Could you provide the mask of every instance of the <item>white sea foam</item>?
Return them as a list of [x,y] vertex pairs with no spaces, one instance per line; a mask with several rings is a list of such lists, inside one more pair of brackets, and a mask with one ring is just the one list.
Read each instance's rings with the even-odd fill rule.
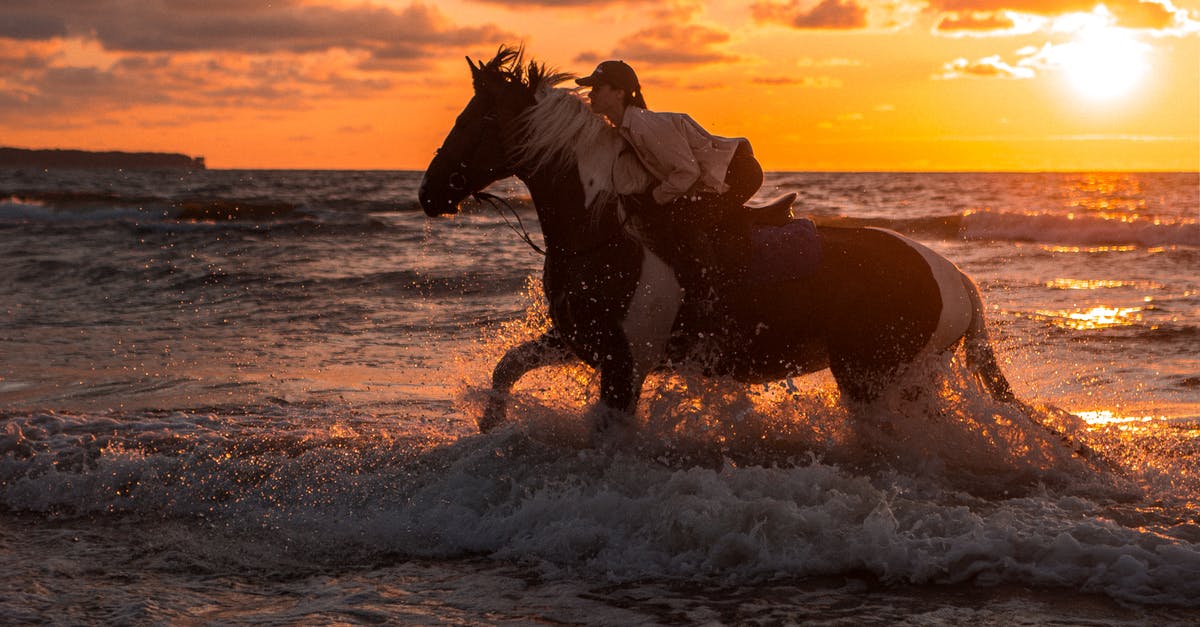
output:
[[[1050,441],[1002,415],[974,417],[980,423],[1027,433],[1021,438],[954,429],[970,402],[947,408],[944,416],[906,416],[905,401],[882,411],[897,447],[881,448],[874,430],[840,441],[857,418],[816,391],[800,393],[795,402],[834,424],[796,427],[764,445],[726,437],[740,430],[771,438],[791,410],[752,400],[737,417],[724,412],[744,401],[732,400],[715,416],[690,409],[672,419],[650,417],[643,447],[616,453],[584,447],[583,429],[542,432],[539,423],[579,420],[579,415],[526,400],[514,423],[496,433],[447,441],[444,436],[400,430],[392,419],[282,409],[272,415],[149,413],[127,416],[72,416],[47,413],[10,418],[0,442],[0,502],[10,511],[51,513],[58,517],[115,516],[133,526],[155,526],[162,520],[208,522],[174,539],[165,559],[186,561],[198,568],[245,568],[300,572],[372,561],[383,555],[446,559],[482,555],[528,565],[547,577],[581,577],[616,583],[658,578],[749,584],[783,578],[870,573],[887,583],[962,583],[1061,586],[1127,601],[1188,605],[1200,597],[1200,548],[1195,537],[1157,531],[1151,519],[1118,523],[1104,503],[1123,494],[1119,479],[1096,476],[1068,456],[1047,462],[1044,454],[1011,450],[1015,442]],[[707,434],[675,439],[679,454],[656,448],[663,424],[715,419]],[[969,494],[959,479],[994,474],[987,494]],[[923,418],[937,435],[920,442],[903,434]],[[765,466],[743,458],[771,448],[784,453]],[[706,447],[717,452],[715,465],[692,465]],[[695,408],[669,390],[658,404]],[[909,461],[888,461],[906,449]]]

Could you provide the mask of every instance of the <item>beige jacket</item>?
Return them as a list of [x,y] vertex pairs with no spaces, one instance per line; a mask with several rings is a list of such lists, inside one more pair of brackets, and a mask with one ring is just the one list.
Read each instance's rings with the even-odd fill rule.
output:
[[728,188],[724,178],[734,153],[743,138],[726,138],[710,134],[686,114],[651,111],[631,106],[626,108],[619,131],[634,149],[640,161],[660,183],[651,193],[658,204],[666,204],[688,193],[707,192],[724,193]]

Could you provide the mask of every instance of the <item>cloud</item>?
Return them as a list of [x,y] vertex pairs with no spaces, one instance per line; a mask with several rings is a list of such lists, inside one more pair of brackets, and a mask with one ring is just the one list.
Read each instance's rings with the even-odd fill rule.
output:
[[779,86],[815,89],[841,88],[845,84],[839,79],[826,76],[803,76],[799,77],[787,76],[764,76],[751,79],[753,83],[771,86]]
[[933,28],[938,32],[948,33],[955,32],[984,33],[1009,31],[1015,29],[1016,24],[1012,16],[1007,13],[983,13],[973,12],[963,13],[952,12],[942,14]]
[[1005,62],[996,54],[976,61],[971,61],[961,58],[945,65],[939,78],[946,79],[954,79],[968,77],[1022,79],[1034,78],[1035,72],[1027,67],[1010,65]]
[[491,24],[459,26],[430,5],[415,2],[399,8],[365,5],[338,7],[284,0],[268,3],[237,0],[6,0],[0,15],[0,112],[11,119],[48,112],[89,111],[97,115],[139,106],[176,105],[209,108],[253,106],[292,109],[317,106],[319,101],[378,93],[394,86],[397,72],[427,72],[431,60],[445,58],[468,46],[492,46],[517,37]]
[[497,5],[507,8],[523,9],[529,7],[574,9],[584,7],[599,9],[619,4],[638,4],[655,2],[658,0],[472,0],[476,3],[481,4]]
[[41,69],[49,66],[56,57],[60,55],[60,46],[49,42],[29,44],[22,42],[0,39],[0,84],[3,84],[5,76],[11,76],[22,71]]
[[1052,15],[1071,12],[1089,12],[1098,4],[1099,0],[928,0],[930,8],[940,11],[965,12],[996,12],[1006,10],[1047,15]]
[[797,66],[808,68],[835,68],[858,67],[864,66],[863,60],[836,57],[821,59],[816,59],[809,57],[804,57],[796,61]]
[[1195,27],[1196,22],[1190,19],[1188,13],[1185,9],[1177,9],[1168,1],[1163,2],[1145,1],[1135,3],[1127,1],[1114,3],[1110,5],[1106,4],[1116,19],[1118,25],[1128,28],[1156,30],[1166,30],[1178,28],[1189,29]]
[[751,6],[751,12],[755,20],[761,23],[779,23],[799,29],[830,29],[841,30],[867,28],[867,10],[852,0],[822,0],[814,6],[809,2],[802,2],[798,0],[792,0],[783,4],[771,2],[757,2]]
[[661,23],[641,30],[620,40],[611,53],[606,55],[590,52],[583,53],[575,58],[575,62],[592,63],[609,58],[625,59],[635,66],[640,63],[655,65],[699,65],[722,62],[738,61],[740,57],[721,50],[720,46],[732,39],[727,32],[700,24]]
[[[179,105],[195,108],[252,107],[262,109],[303,109],[316,107],[326,100],[367,95],[388,89],[393,85],[392,76],[360,72],[350,67],[334,52],[315,55],[233,55],[169,54],[124,56],[107,68],[60,64],[58,55],[43,63],[28,63],[26,68],[7,73],[0,81],[0,110],[9,120],[49,113],[68,113],[85,111],[94,116],[129,110],[136,107]],[[7,65],[0,57],[0,66]]]
[[995,30],[1010,30],[1014,27],[1005,23],[1020,19],[1017,15],[1055,18],[1070,14],[1097,14],[1106,17],[1113,26],[1160,31],[1183,30],[1196,30],[1197,23],[1189,17],[1187,9],[1178,9],[1168,0],[928,0],[929,9],[940,15],[934,31],[953,33],[969,30],[980,32],[989,30],[989,24],[995,25]]

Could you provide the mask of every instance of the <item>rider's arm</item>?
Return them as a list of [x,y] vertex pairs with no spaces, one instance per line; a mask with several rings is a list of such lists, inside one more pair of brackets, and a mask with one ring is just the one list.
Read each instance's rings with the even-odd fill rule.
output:
[[676,123],[671,114],[663,114],[641,110],[629,121],[624,134],[646,166],[661,182],[652,192],[655,202],[660,205],[668,204],[689,191],[700,178],[700,168],[682,128]]

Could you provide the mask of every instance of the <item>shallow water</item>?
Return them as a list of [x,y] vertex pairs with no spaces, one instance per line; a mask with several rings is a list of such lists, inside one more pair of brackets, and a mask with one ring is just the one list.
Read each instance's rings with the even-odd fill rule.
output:
[[[428,221],[415,207],[416,172],[0,172],[0,303],[8,315],[0,325],[0,555],[9,577],[0,586],[0,614],[18,622],[566,622],[570,623],[787,622],[953,624],[1187,622],[1200,599],[1200,369],[1195,348],[1200,322],[1200,177],[1195,174],[770,174],[762,195],[800,190],[797,212],[834,224],[869,224],[902,230],[949,257],[981,283],[998,352],[1019,396],[1038,408],[1032,415],[991,402],[953,362],[926,363],[911,375],[932,396],[891,395],[869,410],[844,407],[827,373],[751,388],[685,374],[653,379],[639,411],[640,433],[620,450],[591,448],[583,418],[597,382],[582,366],[534,373],[519,384],[508,426],[486,436],[474,429],[490,369],[505,349],[545,324],[536,277],[541,261],[492,213],[477,205],[453,220]],[[495,190],[521,201],[521,186],[503,182]]]

